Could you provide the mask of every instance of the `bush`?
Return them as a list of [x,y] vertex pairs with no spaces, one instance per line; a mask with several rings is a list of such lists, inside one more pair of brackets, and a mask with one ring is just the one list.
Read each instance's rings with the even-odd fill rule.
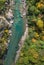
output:
[[6,0],[0,0],[0,10],[4,9]]

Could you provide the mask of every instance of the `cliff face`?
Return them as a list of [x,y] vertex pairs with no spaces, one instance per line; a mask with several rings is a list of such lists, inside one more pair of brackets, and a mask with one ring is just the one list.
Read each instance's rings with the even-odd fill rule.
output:
[[[5,53],[5,51],[6,51],[8,47],[8,43],[10,42],[10,39],[9,39],[12,34],[11,35],[12,31],[11,30],[13,22],[13,16],[14,18],[12,8],[11,6],[13,6],[12,1],[8,0],[0,0],[0,58],[2,58]],[[11,4],[11,5],[10,6],[10,4]]]

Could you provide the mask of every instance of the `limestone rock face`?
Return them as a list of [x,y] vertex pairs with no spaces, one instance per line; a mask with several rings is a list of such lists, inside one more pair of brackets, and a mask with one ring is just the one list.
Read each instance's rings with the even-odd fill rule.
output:
[[[0,60],[3,56],[4,54],[5,56],[5,52],[8,48],[8,45],[10,41],[10,37],[12,34],[11,27],[12,29],[13,20],[14,16],[13,15],[12,7],[11,6],[13,6],[12,1],[14,0],[0,0]],[[12,5],[10,5],[10,4],[11,4]]]

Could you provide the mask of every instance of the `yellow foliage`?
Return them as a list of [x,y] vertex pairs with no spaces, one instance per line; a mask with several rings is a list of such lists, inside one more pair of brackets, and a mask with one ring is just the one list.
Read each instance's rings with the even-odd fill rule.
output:
[[37,5],[37,9],[38,8],[44,7],[44,4],[43,4],[40,2],[35,5]]
[[25,54],[21,52],[20,56],[23,56]]
[[33,57],[37,59],[39,56],[38,51],[37,53],[35,49],[30,49],[30,53],[34,56]]
[[43,22],[40,18],[37,22],[37,26],[40,28],[43,28]]
[[41,38],[44,42],[44,36],[43,36]]
[[37,38],[39,37],[39,34],[36,32],[35,31],[34,37]]
[[37,52],[36,51],[33,55],[33,57],[37,59],[39,56]]
[[2,40],[5,40],[5,38],[2,38]]
[[34,42],[34,44],[37,40],[33,38],[32,37],[32,42]]
[[10,32],[8,31],[10,30],[5,30],[6,33]]
[[44,34],[44,31],[42,31],[42,34]]

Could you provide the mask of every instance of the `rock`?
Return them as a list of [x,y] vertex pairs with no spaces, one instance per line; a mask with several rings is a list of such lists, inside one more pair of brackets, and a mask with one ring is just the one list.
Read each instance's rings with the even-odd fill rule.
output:
[[10,11],[6,13],[6,18],[11,20],[13,17],[13,15]]
[[10,22],[12,25],[14,21],[12,20]]
[[[1,11],[2,13],[0,14],[0,42],[2,45],[0,45],[0,49],[1,49],[1,51],[0,54],[2,54],[2,55],[0,55],[0,57],[2,57],[2,55],[5,55],[6,52],[7,52],[8,46],[9,44],[8,43],[10,43],[10,37],[12,35],[12,31],[11,31],[12,25],[14,21],[13,21],[14,16],[13,16],[13,11],[12,11],[13,6],[12,5],[13,5],[13,0],[6,0],[5,5],[6,7],[5,8],[6,8],[6,10]],[[4,53],[2,54],[2,52]],[[5,52],[6,49],[6,52]],[[12,1],[10,2],[10,1]],[[2,14],[3,13],[3,14]],[[2,14],[2,15],[1,14]],[[4,58],[5,58],[5,57]]]

